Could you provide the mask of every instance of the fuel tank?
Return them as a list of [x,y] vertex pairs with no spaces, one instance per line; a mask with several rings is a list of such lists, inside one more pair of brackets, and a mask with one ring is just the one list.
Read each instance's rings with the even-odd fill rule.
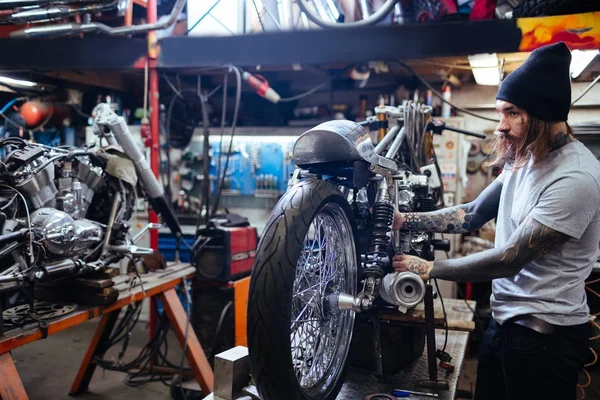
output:
[[373,152],[373,145],[370,138],[369,132],[362,126],[355,122],[347,120],[331,120],[323,123],[311,129],[300,136],[295,143],[293,150],[293,158],[296,165],[303,167],[318,164],[337,162],[352,162],[360,160],[365,160],[365,150]]

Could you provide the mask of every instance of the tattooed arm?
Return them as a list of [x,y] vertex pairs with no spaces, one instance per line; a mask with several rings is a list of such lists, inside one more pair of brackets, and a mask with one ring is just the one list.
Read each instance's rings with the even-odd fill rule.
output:
[[495,180],[473,202],[432,212],[422,213],[396,213],[393,228],[405,231],[422,231],[446,233],[464,233],[474,231],[482,227],[484,224],[497,216],[502,185]]
[[407,256],[395,256],[393,264],[398,271],[411,271],[420,275],[423,279],[436,278],[455,281],[468,281],[472,282],[489,281],[497,278],[510,277],[515,275],[528,263],[542,256],[568,240],[570,236],[556,231],[542,224],[531,217],[527,217],[513,234],[505,247],[485,251],[457,259],[428,262],[417,257]]

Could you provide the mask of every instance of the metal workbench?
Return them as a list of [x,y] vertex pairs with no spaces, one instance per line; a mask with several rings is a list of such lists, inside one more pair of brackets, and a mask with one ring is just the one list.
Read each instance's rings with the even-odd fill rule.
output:
[[[428,379],[427,352],[426,347],[420,358],[391,378],[389,383],[378,382],[373,373],[366,372],[353,369],[349,371],[346,381],[337,399],[342,400],[357,400],[362,399],[367,395],[375,393],[391,393],[393,389],[403,389],[424,392],[439,393],[439,400],[454,400],[460,373],[464,359],[469,336],[468,332],[449,331],[446,350],[452,357],[452,363],[455,367],[455,372],[446,376],[443,369],[438,368],[438,379],[448,379],[450,388],[446,391],[438,391],[426,389],[419,387],[419,381]],[[445,304],[449,319],[462,320],[473,320],[473,315],[463,300],[453,299],[446,299]],[[436,330],[436,343],[438,349],[443,345],[445,335],[444,330]],[[441,303],[437,299],[434,306],[436,311],[441,310]],[[431,399],[431,397],[421,397],[414,395],[409,399]],[[475,309],[476,301],[469,301],[470,306]]]
[[[381,393],[391,394],[393,389],[401,389],[424,392],[431,392],[439,394],[438,400],[454,400],[469,338],[469,332],[449,331],[446,350],[452,357],[452,363],[455,367],[455,371],[447,376],[442,369],[438,367],[438,379],[447,379],[449,383],[449,390],[440,390],[426,389],[419,387],[419,381],[428,379],[427,356],[427,350],[414,362],[400,372],[388,378],[386,383],[382,383],[377,380],[373,371],[367,371],[355,369],[350,369],[337,400],[363,400],[368,394]],[[453,299],[446,299],[445,303],[448,319],[457,320],[472,320],[474,316],[463,300]],[[446,331],[437,329],[436,334],[436,348],[442,348]],[[413,395],[410,400],[429,400],[433,398]],[[441,311],[441,304],[438,298],[434,303],[435,312]],[[211,394],[203,400],[211,400],[218,399]],[[476,301],[467,301],[474,310],[476,305]],[[245,396],[237,399],[251,399],[251,397]]]

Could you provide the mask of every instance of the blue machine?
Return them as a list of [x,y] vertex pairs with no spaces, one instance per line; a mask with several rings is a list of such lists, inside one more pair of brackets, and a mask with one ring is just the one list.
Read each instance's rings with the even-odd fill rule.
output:
[[[291,155],[291,149],[294,139],[283,140],[277,137],[246,137],[242,136],[234,138],[233,150],[229,162],[223,189],[224,193],[248,196],[269,194],[275,196],[285,192],[288,180],[295,167]],[[219,153],[219,138],[211,138],[211,143],[213,154],[210,172],[212,179],[216,178]],[[225,166],[226,154],[229,143],[227,138],[223,144],[224,152],[221,157],[221,168]],[[216,190],[216,183],[213,183],[212,188],[213,194]]]

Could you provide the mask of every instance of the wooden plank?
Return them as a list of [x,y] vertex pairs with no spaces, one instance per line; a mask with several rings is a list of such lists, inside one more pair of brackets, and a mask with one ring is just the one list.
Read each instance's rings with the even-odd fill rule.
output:
[[[379,315],[379,318],[383,320],[390,320],[404,323],[412,325],[425,325],[425,314],[423,309],[419,308],[412,309],[405,314],[399,313],[400,312],[394,313],[386,312]],[[448,318],[448,330],[472,332],[475,328],[475,322],[466,320],[454,319]],[[445,325],[444,316],[442,311],[434,310],[434,324],[437,329],[444,329]]]
[[161,293],[160,298],[163,304],[171,325],[180,343],[183,347],[186,341],[186,325],[188,329],[187,336],[187,348],[186,355],[189,363],[194,373],[194,376],[202,389],[203,393],[209,393],[213,392],[214,375],[211,367],[206,357],[204,352],[179,299],[175,291],[172,289],[165,292]]
[[[192,278],[196,268],[182,266],[182,269],[176,273],[169,275],[168,279],[163,279],[151,282],[147,285],[144,285],[145,292],[142,292],[141,287],[135,288],[130,295],[128,292],[121,293],[117,302],[105,308],[97,307],[83,307],[81,310],[48,322],[48,336],[67,329],[104,314],[121,308],[131,303],[138,302],[145,298],[150,297],[171,289],[180,284],[182,277]],[[33,325],[29,327],[11,330],[4,336],[0,338],[0,355],[14,349],[43,338],[40,330],[37,326]]]
[[24,400],[29,399],[27,395],[19,375],[17,371],[11,356],[8,352],[4,354],[0,355],[0,398],[3,400]]
[[103,316],[92,339],[70,390],[70,395],[75,395],[86,392],[96,367],[96,363],[92,360],[96,356],[102,356],[106,351],[106,343],[116,323],[120,310],[116,310],[114,311],[103,315]]

